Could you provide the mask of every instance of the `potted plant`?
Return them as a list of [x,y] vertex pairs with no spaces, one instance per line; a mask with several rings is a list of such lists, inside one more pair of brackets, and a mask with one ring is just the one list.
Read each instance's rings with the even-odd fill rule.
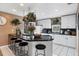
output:
[[25,16],[23,17],[24,25],[24,32],[27,33],[27,28],[29,23],[37,24],[35,23],[36,21],[36,14],[35,16],[34,12],[30,12]]
[[[24,23],[25,27],[24,25],[25,30],[24,30],[26,33],[30,32],[30,38],[32,39],[33,34],[35,29],[35,26],[36,22],[35,24],[36,20],[36,14],[35,16],[34,12],[30,12],[25,16],[23,18]],[[27,32],[27,31],[28,31],[29,32]]]
[[16,18],[12,20],[11,23],[12,25],[16,27],[16,35],[20,35],[21,33],[21,32],[18,26],[21,24],[19,20],[19,19]]
[[33,35],[34,33],[35,27],[30,23],[28,26],[28,30],[30,33],[30,39],[32,40]]
[[35,16],[34,12],[30,12],[27,14],[27,18],[28,22],[35,22],[36,20],[36,14]]
[[55,18],[51,19],[53,20],[53,25],[61,24],[60,23],[60,17]]
[[27,17],[25,16],[23,17],[24,27],[24,33],[28,33],[27,27],[28,23]]

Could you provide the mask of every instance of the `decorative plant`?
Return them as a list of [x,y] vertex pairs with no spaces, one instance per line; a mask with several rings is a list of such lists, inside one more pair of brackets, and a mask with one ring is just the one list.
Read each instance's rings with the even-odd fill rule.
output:
[[11,23],[12,25],[16,27],[16,35],[21,33],[19,27],[17,26],[21,24],[19,20],[19,19],[16,18],[12,20]]
[[26,15],[25,17],[24,15],[23,20],[24,22],[28,22]]
[[23,17],[24,25],[24,33],[28,33],[27,30],[28,21],[26,16]]
[[34,12],[30,12],[28,13],[26,19],[27,17],[28,22],[35,22],[36,20],[36,14],[35,16]]
[[33,32],[35,29],[35,27],[33,26],[29,26],[28,29],[28,31]]
[[35,28],[31,23],[28,25],[28,30],[30,33],[30,39],[32,40],[33,35]]
[[53,24],[60,24],[60,18],[56,17],[58,18],[51,19],[53,20]]
[[[35,16],[34,12],[30,12],[25,16],[23,17],[24,25],[24,32],[27,33],[28,30],[29,31],[30,29],[29,27],[29,30],[28,29],[28,26],[29,22],[35,22],[36,20],[36,14]],[[31,31],[32,33],[32,28]],[[33,29],[33,31],[34,31],[34,30]]]
[[19,19],[16,19],[16,18],[12,20],[11,23],[13,26],[17,26],[21,24],[20,23]]
[[34,32],[35,28],[30,22],[30,25],[28,25],[28,31],[32,33]]

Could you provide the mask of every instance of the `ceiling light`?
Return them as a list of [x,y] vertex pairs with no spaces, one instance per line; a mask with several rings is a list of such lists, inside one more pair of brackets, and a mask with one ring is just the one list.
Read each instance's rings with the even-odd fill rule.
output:
[[13,12],[16,12],[16,9],[12,9]]
[[59,10],[54,10],[57,11]]
[[24,4],[22,3],[20,3],[20,6],[24,6]]

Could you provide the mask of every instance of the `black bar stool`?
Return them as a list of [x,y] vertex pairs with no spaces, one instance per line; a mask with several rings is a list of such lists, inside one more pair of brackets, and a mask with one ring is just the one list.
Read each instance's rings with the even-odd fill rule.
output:
[[18,55],[19,55],[19,43],[23,41],[21,40],[15,40],[15,54]]
[[11,39],[11,49],[14,50],[15,44],[15,40],[18,40],[16,39],[18,38],[14,37],[12,38]]
[[[43,44],[38,44],[37,43],[36,48],[35,56],[41,55],[45,56],[45,50],[46,46]],[[44,53],[39,53],[38,50],[44,51],[42,52]]]
[[[22,55],[21,56],[29,55],[28,54],[28,50],[29,46],[28,48],[28,42],[21,42],[20,44],[19,42],[20,49],[20,53],[18,53]],[[26,47],[27,45],[27,49],[26,51]]]

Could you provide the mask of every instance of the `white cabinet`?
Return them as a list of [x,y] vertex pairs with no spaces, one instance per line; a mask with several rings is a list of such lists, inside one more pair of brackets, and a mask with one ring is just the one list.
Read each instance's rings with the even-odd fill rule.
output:
[[[46,46],[45,51],[45,56],[52,56],[52,51],[53,53],[52,48],[52,41],[31,41],[33,42],[29,42],[29,54],[28,52],[29,56],[35,56],[36,50],[36,45],[39,44],[44,44]],[[43,53],[44,52],[39,50],[39,53]],[[39,54],[39,56],[40,56],[40,55]],[[41,54],[41,56],[42,56],[42,55]]]
[[62,45],[71,47],[75,48],[76,42],[76,36],[72,36],[64,35],[53,35],[54,41],[53,39],[53,43],[59,44]]
[[74,47],[75,49],[76,45],[76,36],[67,36],[68,38],[68,43],[67,41],[68,46]]
[[61,28],[76,28],[76,15],[72,15],[68,16],[65,16],[61,17]]
[[75,36],[65,36],[64,39],[65,44],[63,44],[70,47],[74,47],[75,49],[75,40],[76,40]]
[[43,28],[51,28],[51,20],[49,19],[45,19],[47,20],[41,20],[37,21],[37,25],[42,25]]

